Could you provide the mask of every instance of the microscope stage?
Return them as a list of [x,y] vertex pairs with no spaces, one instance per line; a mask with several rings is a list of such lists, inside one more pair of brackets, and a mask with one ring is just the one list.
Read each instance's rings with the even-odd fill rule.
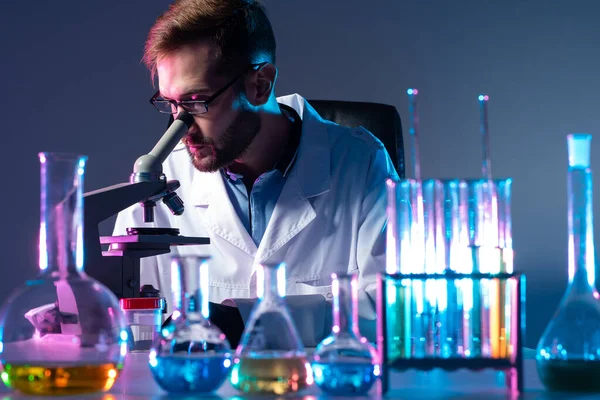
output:
[[101,252],[105,256],[122,256],[127,255],[131,256],[144,257],[161,254],[170,253],[170,246],[193,245],[205,245],[210,244],[210,239],[205,237],[190,237],[166,234],[164,235],[134,235],[112,236],[104,236],[100,237],[100,243],[104,245],[109,245],[108,251]]

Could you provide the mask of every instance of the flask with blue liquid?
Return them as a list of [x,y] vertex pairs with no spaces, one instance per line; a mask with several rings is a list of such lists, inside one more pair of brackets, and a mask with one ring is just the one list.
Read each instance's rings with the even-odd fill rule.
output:
[[229,343],[222,331],[208,321],[209,312],[208,301],[208,258],[194,256],[182,257],[174,256],[171,262],[171,284],[174,308],[170,323],[162,329],[160,336],[153,344],[149,357],[149,363],[154,379],[162,389],[170,393],[209,393],[218,389],[228,376],[231,365],[231,352]]
[[358,323],[358,284],[356,274],[332,274],[333,304],[333,324],[331,334],[327,337],[317,346],[312,365],[315,383],[320,387],[323,392],[333,395],[360,395],[368,393],[380,374],[380,368],[377,354],[374,347],[360,333]]

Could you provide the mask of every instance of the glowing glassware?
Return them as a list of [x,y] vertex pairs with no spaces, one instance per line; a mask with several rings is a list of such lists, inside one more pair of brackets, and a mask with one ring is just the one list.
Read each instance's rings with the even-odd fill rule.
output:
[[41,218],[39,244],[39,261],[40,273],[36,279],[28,281],[13,293],[2,308],[0,319],[0,360],[3,366],[2,379],[7,386],[24,393],[38,395],[70,395],[109,390],[118,376],[127,350],[126,322],[115,295],[104,286],[84,273],[84,259],[82,239],[83,225],[83,178],[87,157],[60,153],[40,153],[41,171]]
[[[491,272],[491,267],[487,261],[497,248],[495,244],[490,245],[492,228],[492,212],[491,207],[492,201],[492,190],[487,179],[467,180],[468,193],[469,237],[469,245],[472,257],[465,269],[469,273],[486,273]],[[468,301],[463,310],[463,335],[464,353],[466,357],[488,357],[490,353],[489,331],[487,328],[489,324],[489,293],[487,280],[465,280],[461,282],[464,298]]]
[[[494,263],[497,269],[491,273],[514,273],[513,269],[514,255],[512,241],[512,219],[511,215],[512,185],[512,179],[499,179],[494,181],[495,189],[497,200],[498,246],[499,250],[496,254],[500,262]],[[505,358],[509,356],[511,352],[511,334],[513,334],[510,324],[511,322],[511,316],[504,306],[508,301],[507,297],[513,296],[510,284],[507,286],[505,281],[500,281],[493,282],[491,295],[492,301],[492,305],[490,314],[491,322],[490,326],[491,334],[491,353],[493,358]]]
[[171,322],[162,330],[161,335],[154,343],[150,352],[149,363],[154,378],[161,388],[170,393],[208,393],[217,390],[228,376],[231,365],[231,351],[229,343],[221,330],[208,321],[209,312],[208,303],[208,258],[192,256],[182,257],[174,256],[171,262],[171,285],[173,296],[174,311]]
[[568,180],[568,227],[569,231],[568,254],[568,268],[569,284],[558,308],[538,344],[536,357],[539,376],[543,384],[550,390],[588,392],[600,393],[600,381],[597,376],[600,369],[600,308],[599,295],[596,289],[595,260],[593,233],[592,173],[590,167],[591,134],[570,134],[567,138],[569,159]]
[[[465,272],[489,274],[513,273],[512,227],[511,220],[511,200],[512,178],[491,180],[485,179],[465,181],[468,188],[469,241],[471,260],[465,259]],[[510,289],[503,280],[481,279],[477,281],[461,281],[463,296],[469,304],[464,307],[463,329],[464,335],[464,354],[469,357],[479,357],[504,358],[509,354],[510,338],[509,320],[510,316],[503,306],[506,302],[506,295],[511,296]]]
[[261,394],[275,394],[280,395],[291,392],[297,392],[313,384],[312,370],[299,335],[284,301],[286,280],[285,275],[285,264],[281,263],[277,265],[258,265],[256,271],[258,301],[253,308],[236,352],[230,380],[232,385],[237,389],[245,393]]
[[[506,357],[510,340],[506,326],[508,315],[502,307],[507,289],[502,280],[479,279],[474,281],[466,275],[479,272],[489,274],[512,273],[512,241],[510,211],[511,179],[441,180],[431,179],[420,181],[408,179],[396,181],[391,179],[387,181],[388,199],[388,215],[386,272],[390,274],[444,274],[453,279],[412,280],[411,284],[400,284],[393,279],[386,279],[388,336],[394,338],[389,347],[390,359],[413,357]],[[455,279],[454,274],[466,274],[464,279]]]
[[380,369],[378,357],[374,348],[359,332],[358,323],[358,312],[357,275],[340,275],[332,274],[333,284],[333,325],[331,334],[317,346],[312,365],[315,382],[325,393],[336,395],[362,395],[367,393],[380,375]]
[[[442,239],[436,242],[436,251],[443,260],[443,273],[448,275],[470,273],[471,263],[471,252],[469,251],[468,198],[467,183],[463,180],[454,179],[443,181],[443,215],[438,220],[438,230],[442,231]],[[441,286],[439,300],[446,300],[443,304],[444,311],[440,317],[440,355],[445,358],[464,355],[464,302],[463,280],[449,279],[445,281],[438,281]]]

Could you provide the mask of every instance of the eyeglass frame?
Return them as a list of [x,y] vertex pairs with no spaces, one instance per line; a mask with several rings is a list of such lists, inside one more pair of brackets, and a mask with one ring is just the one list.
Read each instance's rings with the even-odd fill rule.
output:
[[[160,89],[149,99],[150,102],[160,113],[173,115],[177,113],[177,111],[166,112],[159,109],[155,103],[156,101],[160,101],[170,103],[177,110],[180,106],[187,112],[192,115],[201,115],[209,112],[209,105],[234,84],[234,83],[251,70],[257,71],[270,62],[262,62],[255,64],[250,64],[244,71],[237,75],[223,87],[214,93],[205,100],[182,100],[182,101],[163,99],[159,100],[160,94]],[[203,104],[205,112],[190,111],[188,108],[189,104]]]

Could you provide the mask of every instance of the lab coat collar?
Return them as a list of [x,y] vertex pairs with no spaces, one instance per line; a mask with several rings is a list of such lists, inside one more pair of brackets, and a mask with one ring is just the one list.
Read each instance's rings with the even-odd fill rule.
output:
[[[329,191],[330,183],[330,147],[326,124],[313,107],[301,96],[297,94],[294,94],[277,98],[278,103],[284,104],[295,109],[302,120],[302,135],[295,164],[290,173],[290,177],[296,177],[305,198],[313,197]],[[205,206],[214,201],[215,190],[226,195],[220,172],[206,173],[195,170],[191,189],[191,205]],[[219,196],[219,201],[225,200]]]
[[294,108],[302,119],[302,135],[295,164],[287,178],[258,249],[232,206],[221,173],[204,173],[194,170],[190,201],[200,209],[207,208],[203,213],[202,222],[206,228],[244,252],[255,260],[254,265],[267,261],[280,249],[306,227],[317,216],[308,198],[325,193],[329,190],[330,178],[330,152],[327,126],[312,107],[301,97],[296,94],[277,99],[282,103]]
[[284,96],[277,99],[278,103],[284,104],[289,106],[296,110],[303,122],[302,135],[299,146],[296,164],[292,170],[291,175],[297,175],[301,187],[307,199],[329,191],[330,183],[330,146],[326,123],[318,114],[315,110],[304,98],[297,94],[292,95]]

